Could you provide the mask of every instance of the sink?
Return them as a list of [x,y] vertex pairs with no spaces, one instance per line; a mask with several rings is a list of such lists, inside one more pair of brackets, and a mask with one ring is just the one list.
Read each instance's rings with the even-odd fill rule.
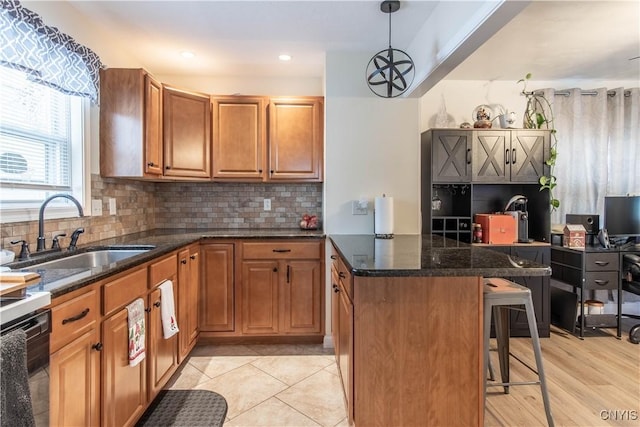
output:
[[103,249],[90,251],[77,254],[38,264],[23,269],[23,271],[47,269],[90,269],[111,264],[149,251],[153,247],[144,247],[146,248],[128,249]]

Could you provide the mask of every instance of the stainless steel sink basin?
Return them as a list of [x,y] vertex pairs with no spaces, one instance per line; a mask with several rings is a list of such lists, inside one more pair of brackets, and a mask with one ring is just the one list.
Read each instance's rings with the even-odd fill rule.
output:
[[107,249],[85,252],[34,265],[22,270],[59,269],[89,269],[104,266],[135,256],[146,252],[153,248],[126,249]]

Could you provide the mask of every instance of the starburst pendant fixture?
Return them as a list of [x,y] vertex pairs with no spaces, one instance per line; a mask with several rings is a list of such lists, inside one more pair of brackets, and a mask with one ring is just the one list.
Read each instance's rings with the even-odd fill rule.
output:
[[396,97],[404,93],[412,84],[415,73],[415,67],[412,59],[405,51],[391,48],[391,14],[400,9],[400,0],[385,0],[380,5],[381,11],[389,15],[389,47],[379,52],[372,57],[368,64],[366,72],[367,83],[371,91],[378,96],[386,98],[391,98]]

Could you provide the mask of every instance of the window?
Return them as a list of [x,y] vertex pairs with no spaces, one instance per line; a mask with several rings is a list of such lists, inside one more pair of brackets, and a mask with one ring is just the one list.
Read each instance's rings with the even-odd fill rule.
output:
[[[55,193],[64,193],[72,195],[84,205],[84,165],[85,151],[83,146],[84,120],[83,109],[86,103],[82,98],[67,95],[43,85],[30,81],[25,73],[0,66],[0,208],[3,222],[32,220],[37,218],[38,208],[44,199]],[[77,216],[77,210],[64,199],[55,199],[48,209],[47,217]],[[63,207],[62,211],[55,206]]]

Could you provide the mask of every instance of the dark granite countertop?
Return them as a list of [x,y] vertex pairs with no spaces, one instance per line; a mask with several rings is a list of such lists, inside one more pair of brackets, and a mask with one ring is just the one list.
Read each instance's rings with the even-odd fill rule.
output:
[[434,235],[397,235],[390,239],[377,239],[372,235],[333,235],[329,236],[349,268],[355,276],[385,276],[389,277],[408,276],[472,276],[495,277],[548,276],[552,273],[550,266],[539,264],[532,261],[504,254],[484,247],[466,244]]
[[[278,229],[215,229],[195,230],[173,229],[157,229],[144,232],[125,235],[106,239],[79,246],[73,253],[65,250],[56,252],[34,253],[30,260],[14,262],[5,266],[17,271],[21,270],[38,272],[41,276],[40,283],[27,288],[27,292],[46,291],[51,292],[52,299],[131,268],[171,252],[177,249],[198,241],[229,239],[285,239],[302,238],[321,239],[325,237],[323,230]],[[129,258],[103,266],[91,268],[49,269],[37,267],[39,264],[72,255],[103,249],[147,249],[152,248]]]

